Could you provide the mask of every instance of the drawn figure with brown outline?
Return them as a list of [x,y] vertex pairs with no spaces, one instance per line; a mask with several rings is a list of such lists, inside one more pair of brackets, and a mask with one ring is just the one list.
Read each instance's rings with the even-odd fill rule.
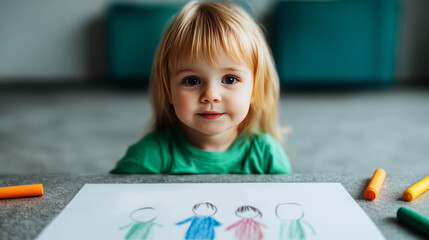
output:
[[153,232],[152,230],[154,226],[163,227],[153,221],[160,215],[154,208],[150,207],[145,207],[143,208],[137,209],[130,213],[130,217],[134,222],[125,226],[119,229],[122,230],[131,227],[131,228],[125,237],[126,240],[144,240],[153,239]]
[[308,234],[306,230],[307,229],[312,233],[310,234],[316,235],[316,231],[314,229],[307,221],[303,220],[304,214],[304,207],[297,203],[282,203],[276,206],[275,212],[277,217],[281,219],[280,234],[280,240],[304,240],[307,238]]
[[175,225],[180,225],[192,221],[186,233],[185,240],[213,240],[215,237],[215,227],[222,225],[212,217],[217,211],[216,206],[210,203],[206,202],[202,203],[195,204],[192,210],[194,212],[195,216],[189,218],[179,222]]
[[238,217],[242,219],[231,225],[225,229],[228,231],[235,227],[235,238],[238,240],[262,240],[263,238],[262,227],[266,228],[268,227],[263,224],[253,219],[258,217],[262,218],[262,212],[258,209],[252,206],[242,206],[237,209],[235,213]]

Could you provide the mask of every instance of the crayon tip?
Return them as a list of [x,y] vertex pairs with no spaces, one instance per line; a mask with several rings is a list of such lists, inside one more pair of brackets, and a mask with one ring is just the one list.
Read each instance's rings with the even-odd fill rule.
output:
[[373,189],[367,189],[365,192],[365,197],[369,200],[374,200],[377,196],[377,192]]
[[413,194],[411,191],[407,190],[403,192],[403,196],[404,200],[408,201],[409,202],[410,202],[414,199]]

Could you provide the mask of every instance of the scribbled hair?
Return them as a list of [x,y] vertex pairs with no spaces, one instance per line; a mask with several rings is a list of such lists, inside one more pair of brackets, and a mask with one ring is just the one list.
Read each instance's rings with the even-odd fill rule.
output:
[[217,210],[216,206],[211,203],[207,202],[203,202],[205,203],[199,203],[194,205],[192,210],[195,214],[197,209],[198,210],[199,207],[203,205],[208,208],[212,209],[216,214]]
[[179,120],[175,114],[173,106],[169,103],[170,89],[170,73],[178,70],[184,59],[198,60],[202,56],[210,63],[216,63],[219,59],[219,53],[223,51],[237,63],[245,63],[252,71],[254,80],[252,97],[248,114],[238,127],[239,133],[256,134],[259,130],[273,135],[277,140],[282,141],[281,137],[277,113],[277,104],[279,93],[279,80],[272,55],[261,28],[246,12],[234,4],[226,2],[203,2],[191,1],[183,7],[166,31],[158,47],[155,57],[151,74],[150,91],[153,113],[153,124],[150,130],[154,130],[177,124]]
[[248,206],[243,206],[239,207],[236,211],[236,215],[238,216],[237,212],[238,213],[242,213],[245,212],[252,211],[258,214],[257,215],[256,217],[262,217],[262,213],[259,209],[252,206],[246,205]]

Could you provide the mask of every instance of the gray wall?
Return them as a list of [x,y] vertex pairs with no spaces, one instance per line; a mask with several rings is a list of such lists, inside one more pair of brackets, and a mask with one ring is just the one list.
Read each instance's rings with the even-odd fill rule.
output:
[[405,80],[411,78],[424,79],[426,80],[429,76],[429,17],[428,13],[429,9],[429,0],[404,0],[403,19],[402,18],[401,35],[398,37],[400,42],[398,52],[398,77]]
[[[102,18],[105,7],[114,0],[0,0],[0,82],[41,81],[81,81],[88,78],[102,76],[104,71],[103,55],[104,49],[102,34]],[[426,13],[429,9],[429,0],[405,0],[403,9],[402,32],[399,37],[397,75],[401,80],[419,77],[429,77],[429,70],[426,66],[429,61],[429,17]],[[257,18],[263,15],[275,0],[263,1],[252,0],[251,4],[255,10]],[[143,2],[183,2],[178,0],[169,0],[157,1],[139,0]]]

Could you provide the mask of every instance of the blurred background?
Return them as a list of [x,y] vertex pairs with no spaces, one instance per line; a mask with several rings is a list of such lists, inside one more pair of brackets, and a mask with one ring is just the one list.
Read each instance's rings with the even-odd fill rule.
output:
[[[279,107],[281,125],[293,130],[285,139],[283,145],[289,155],[295,173],[367,173],[370,177],[375,168],[383,168],[388,172],[427,173],[429,150],[429,67],[429,14],[429,0],[384,0],[284,1],[278,0],[254,1],[234,1],[248,12],[263,26],[275,59],[281,82],[282,91]],[[0,174],[25,174],[59,172],[64,173],[107,173],[125,152],[128,146],[142,137],[150,121],[151,111],[147,91],[147,86],[154,53],[159,40],[174,15],[187,1],[152,1],[148,0],[130,1],[96,0],[0,0]]]

